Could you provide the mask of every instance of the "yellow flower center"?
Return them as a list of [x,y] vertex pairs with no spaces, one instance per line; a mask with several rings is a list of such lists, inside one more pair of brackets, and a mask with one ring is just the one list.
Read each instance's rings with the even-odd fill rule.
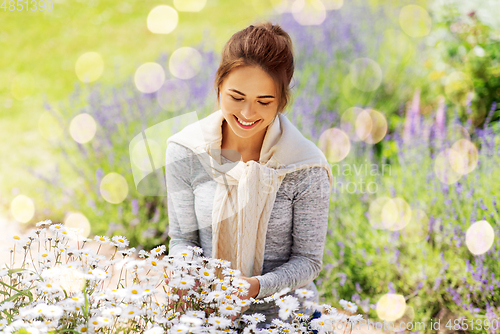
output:
[[12,237],[16,240],[20,240],[21,238],[18,236],[17,236]]
[[139,291],[135,290],[130,291],[134,294],[138,294],[138,292]]
[[209,276],[209,273],[208,272],[204,272],[204,276]]
[[122,239],[119,239],[117,240],[121,243],[122,243],[126,242]]

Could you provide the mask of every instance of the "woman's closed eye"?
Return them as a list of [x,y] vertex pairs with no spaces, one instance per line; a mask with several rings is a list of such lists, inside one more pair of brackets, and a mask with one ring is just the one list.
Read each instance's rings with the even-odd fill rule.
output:
[[[233,100],[237,101],[241,101],[244,99],[242,98],[239,99],[231,95],[231,98],[232,96]],[[264,103],[264,102],[259,101],[260,104],[265,106],[270,104],[271,102]]]

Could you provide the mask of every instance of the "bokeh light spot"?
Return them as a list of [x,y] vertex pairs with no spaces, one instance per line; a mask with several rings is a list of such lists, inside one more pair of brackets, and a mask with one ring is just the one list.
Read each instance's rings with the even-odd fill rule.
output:
[[466,236],[466,244],[470,252],[475,255],[480,255],[485,253],[492,247],[494,240],[494,231],[491,225],[485,220],[481,220],[474,223],[467,229]]
[[423,7],[416,5],[411,4],[403,7],[400,12],[399,18],[399,22],[401,27],[403,31],[411,37],[422,37],[428,35],[430,32],[432,23],[432,19],[428,13]]
[[97,126],[95,121],[93,117],[89,114],[85,113],[81,113],[73,118],[70,124],[69,131],[72,138],[77,142],[81,144],[86,143],[93,139],[95,135]]
[[205,7],[207,0],[174,0],[174,4],[175,8],[179,11],[192,12],[198,12],[200,11]]
[[370,203],[369,210],[369,222],[372,227],[376,229],[385,229],[387,224],[385,223],[384,223],[382,215],[383,209],[386,203],[387,203],[391,200],[390,198],[385,196],[382,196],[377,198]]
[[372,130],[373,126],[372,118],[371,118],[369,113],[365,110],[363,110],[357,115],[355,123],[355,128],[356,136],[361,140],[365,140],[370,134]]
[[[132,150],[132,154],[131,159],[134,164],[140,169],[145,172],[153,172],[154,170],[152,163],[154,164],[155,169],[163,165],[161,161],[162,156],[162,152],[161,147],[157,142],[149,138],[148,138],[147,142],[143,140],[139,140],[134,146]],[[151,159],[148,151],[148,147],[151,154]]]
[[428,233],[429,220],[428,217],[424,211],[420,209],[416,209],[412,211],[411,218],[409,224],[401,230],[401,237],[404,242],[409,243],[417,243],[423,241],[426,237]]
[[173,8],[169,6],[165,5],[160,5],[153,8],[149,13],[147,19],[147,26],[149,30],[153,33],[162,34],[167,34],[173,31],[177,27],[178,21],[178,15],[177,11]]
[[190,89],[189,85],[185,82],[179,79],[172,79],[170,80],[166,80],[162,86],[158,91],[157,96],[157,100],[160,106],[165,110],[174,111],[178,111],[183,109],[187,104],[190,98]]
[[136,71],[134,77],[134,82],[138,90],[144,93],[151,93],[155,92],[160,89],[163,84],[165,80],[165,72],[163,68],[160,64],[152,62],[148,62],[141,65]]
[[33,200],[27,196],[21,194],[16,196],[11,202],[10,208],[12,216],[14,217],[14,219],[21,223],[26,223],[30,221],[33,217],[35,212],[35,206]]
[[451,149],[446,149],[441,152],[436,156],[434,164],[434,171],[437,177],[442,183],[450,185],[456,182],[460,179],[461,175],[455,171],[452,167],[450,163],[450,158],[449,160],[450,154],[451,156],[460,154]]
[[[368,109],[367,112],[371,120],[370,124],[371,124],[370,130],[367,136],[362,139],[369,144],[375,144],[381,141],[385,137],[387,133],[388,125],[385,116],[380,112],[376,110],[372,109]],[[358,134],[358,120],[366,121],[365,115],[363,118],[358,118],[356,124],[356,131]],[[365,126],[366,131],[367,126],[361,121],[360,126]],[[359,115],[363,115],[363,113]]]
[[412,215],[412,211],[410,205],[402,198],[397,197],[387,201],[382,208],[382,212],[381,215],[384,226],[386,228],[393,231],[400,230],[409,224]]
[[[342,130],[347,134],[350,140],[355,141],[359,141],[361,140],[356,133],[357,129],[356,124],[358,117],[364,110],[358,107],[351,107],[344,112],[341,117],[341,122],[340,126]],[[369,132],[371,129],[371,117],[370,120],[370,127]],[[361,118],[360,122],[363,120]],[[368,135],[364,136],[365,137]]]
[[91,229],[90,223],[86,216],[79,212],[70,212],[66,217],[64,222],[65,226],[71,229],[78,229],[81,231],[77,234],[84,238],[86,238],[90,235]]
[[450,164],[454,171],[460,174],[464,175],[469,173],[475,169],[477,165],[478,161],[478,151],[475,145],[471,141],[464,139],[460,139],[452,145],[452,151],[450,151],[449,160],[450,158]]
[[51,112],[45,110],[40,116],[38,122],[38,129],[41,136],[47,140],[51,141],[60,138],[63,132],[63,129],[58,120]]
[[387,322],[392,322],[400,318],[404,315],[406,307],[406,302],[404,296],[397,294],[388,293],[382,296],[379,300],[376,305],[376,310],[378,317]]
[[176,77],[182,79],[189,79],[194,77],[200,71],[202,63],[202,57],[199,51],[193,48],[189,47],[181,47],[173,52],[169,60],[169,68],[171,73]]
[[295,0],[292,5],[291,9],[294,19],[300,24],[305,26],[308,25],[321,25],[326,18],[326,10],[324,5],[321,0]]
[[126,179],[122,175],[112,172],[103,177],[100,184],[100,192],[102,197],[108,202],[114,204],[118,204],[122,202],[126,198],[128,194],[128,185]]
[[80,56],[77,60],[75,64],[75,72],[80,81],[87,83],[92,82],[100,78],[104,70],[104,63],[103,59],[99,53],[95,52],[86,52]]
[[320,135],[319,140],[319,147],[323,152],[329,162],[338,162],[342,160],[347,156],[350,151],[350,146],[351,148],[349,137],[341,130],[337,128],[331,128],[326,130]]
[[358,89],[365,92],[375,91],[380,85],[382,81],[382,70],[378,63],[373,60],[369,58],[357,58],[351,63],[350,68],[350,73],[349,75],[353,85]]

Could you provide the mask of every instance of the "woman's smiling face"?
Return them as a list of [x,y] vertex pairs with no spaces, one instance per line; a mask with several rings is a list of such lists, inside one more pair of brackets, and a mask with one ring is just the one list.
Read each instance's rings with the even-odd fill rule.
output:
[[[222,113],[227,123],[234,134],[241,138],[252,140],[252,136],[256,139],[263,140],[263,134],[266,130],[268,125],[273,121],[277,113],[278,101],[275,83],[271,76],[259,67],[255,66],[243,66],[235,68],[231,71],[223,82],[220,91],[220,100]],[[248,123],[256,121],[254,125],[242,125],[238,120]],[[258,143],[252,143],[252,146],[258,146]]]

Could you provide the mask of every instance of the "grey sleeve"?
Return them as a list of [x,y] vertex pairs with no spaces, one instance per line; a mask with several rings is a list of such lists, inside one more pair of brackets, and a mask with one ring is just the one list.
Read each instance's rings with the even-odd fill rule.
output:
[[306,177],[298,182],[293,204],[293,227],[292,234],[293,240],[292,249],[289,260],[282,265],[263,275],[255,276],[260,281],[260,291],[256,298],[263,298],[288,287],[293,290],[304,286],[316,278],[322,269],[322,261],[325,241],[327,232],[330,196],[330,186],[327,171],[321,167],[312,167],[307,169]]
[[187,246],[200,246],[197,218],[195,214],[194,197],[191,181],[192,173],[192,160],[194,153],[189,149],[174,142],[168,144],[166,151],[166,162],[165,169],[167,188],[167,197],[169,228],[168,234],[170,238],[168,255],[173,255],[178,254],[187,248]]

